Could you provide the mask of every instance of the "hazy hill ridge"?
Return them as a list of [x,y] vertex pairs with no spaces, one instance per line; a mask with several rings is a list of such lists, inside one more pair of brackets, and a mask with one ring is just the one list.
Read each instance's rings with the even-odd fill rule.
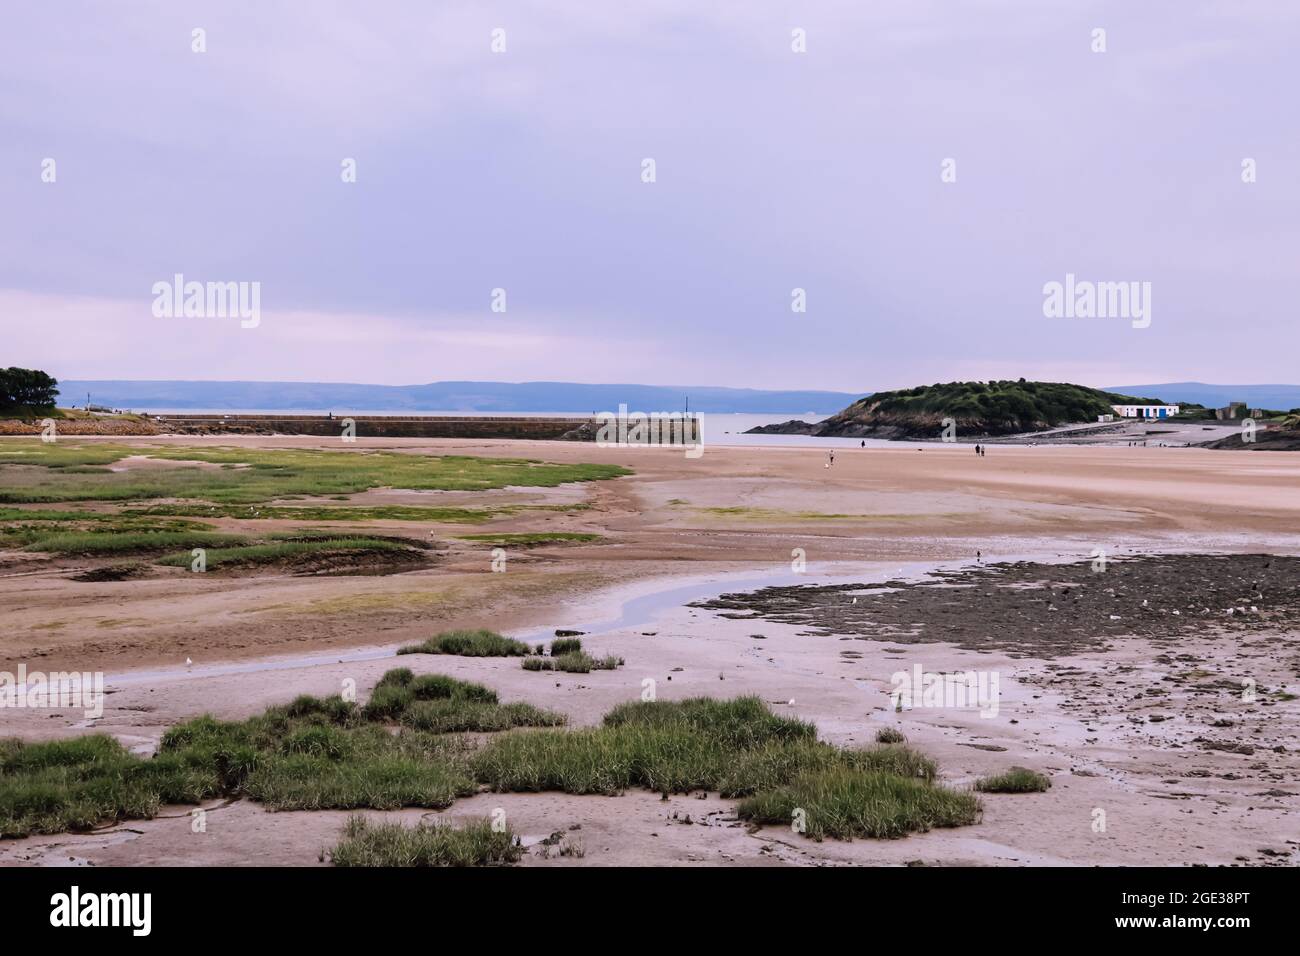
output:
[[690,410],[705,413],[832,413],[857,397],[852,393],[809,390],[765,390],[698,386],[667,386],[549,382],[516,383],[455,381],[399,386],[342,383],[185,381],[60,380],[61,404],[83,404],[89,391],[93,404],[139,410],[164,409],[270,410],[358,410],[399,413],[436,411],[509,412],[617,412],[619,404],[627,404],[629,411],[652,413]]

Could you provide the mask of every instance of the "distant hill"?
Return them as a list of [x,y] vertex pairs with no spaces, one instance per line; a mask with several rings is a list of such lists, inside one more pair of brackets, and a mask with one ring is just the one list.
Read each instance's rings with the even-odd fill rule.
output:
[[1223,385],[1194,382],[1182,382],[1146,385],[1117,386],[1109,390],[1121,392],[1144,394],[1159,394],[1172,403],[1193,403],[1212,408],[1221,408],[1232,402],[1244,402],[1251,407],[1284,410],[1300,408],[1300,385]]
[[896,438],[939,437],[945,417],[954,419],[959,433],[966,435],[1002,435],[1035,431],[1077,422],[1095,422],[1099,416],[1112,413],[1112,404],[1156,404],[1161,400],[1104,391],[1066,383],[1020,381],[957,382],[875,393],[855,402],[822,422],[813,424],[794,422],[764,427],[755,431],[807,434],[818,436]]
[[554,382],[505,383],[501,382],[437,382],[424,385],[391,386],[362,384],[285,382],[61,380],[61,404],[84,404],[88,391],[94,404],[139,411],[174,409],[374,411],[398,414],[436,411],[497,412],[617,412],[620,403],[637,412],[672,412],[686,409],[704,413],[806,413],[829,414],[856,398],[856,394],[826,391],[783,391],[694,386],[607,385]]

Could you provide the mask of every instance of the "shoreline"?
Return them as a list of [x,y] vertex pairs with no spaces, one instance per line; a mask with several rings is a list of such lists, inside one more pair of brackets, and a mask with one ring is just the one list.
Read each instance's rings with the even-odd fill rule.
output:
[[[621,464],[631,476],[548,488],[508,488],[487,492],[412,492],[380,488],[351,495],[349,505],[510,506],[473,528],[384,519],[369,523],[384,534],[442,538],[432,567],[384,576],[194,574],[165,568],[133,581],[86,583],[70,580],[87,562],[19,557],[0,568],[0,594],[11,626],[0,644],[0,657],[39,669],[110,669],[104,717],[17,710],[6,712],[6,733],[37,741],[106,731],[140,754],[151,754],[166,727],[205,712],[238,720],[305,693],[328,697],[350,680],[363,701],[383,672],[398,666],[483,683],[503,698],[566,713],[572,727],[592,726],[615,705],[640,698],[645,679],[655,680],[661,698],[759,696],[776,713],[814,722],[822,738],[841,747],[866,746],[879,728],[898,726],[915,748],[939,761],[944,784],[960,788],[1015,764],[1046,773],[1053,783],[1046,795],[985,795],[982,823],[896,840],[815,843],[779,827],[747,828],[718,795],[580,797],[554,793],[477,794],[437,813],[365,811],[374,820],[466,819],[502,807],[529,840],[581,824],[586,859],[526,857],[522,864],[936,865],[1286,863],[1300,844],[1300,798],[1274,776],[1300,774],[1300,704],[1279,698],[1257,712],[1223,713],[1237,728],[1205,731],[1210,699],[1186,673],[1201,670],[1228,679],[1252,674],[1268,692],[1289,686],[1295,629],[1260,638],[1197,631],[1175,642],[1132,638],[1049,657],[1016,657],[1011,648],[873,639],[860,631],[864,602],[821,632],[798,620],[732,619],[698,605],[707,593],[909,578],[934,570],[963,573],[998,561],[1084,562],[1097,547],[1111,555],[1300,552],[1299,458],[1283,455],[1222,456],[1195,448],[1175,457],[1150,449],[1001,448],[978,460],[964,447],[839,454],[832,469],[819,450],[721,447],[694,461],[671,449],[601,449],[588,444],[396,439],[360,441],[351,449]],[[185,807],[88,833],[0,841],[0,864],[237,864],[315,865],[349,814],[342,811],[272,812],[246,800],[205,804],[216,825],[196,844]],[[561,628],[586,631],[584,648],[625,658],[619,670],[580,674],[524,671],[518,659],[393,654],[396,648],[457,627],[486,627],[533,642]],[[961,709],[894,711],[889,677],[917,665],[927,672],[998,671],[1003,704],[995,720]],[[455,536],[481,530],[592,532],[597,541],[512,550],[507,573],[491,573],[489,549]],[[223,445],[254,449],[340,447],[312,438],[179,439],[129,441],[136,448]],[[1286,753],[1207,751],[1196,739],[1278,743]],[[926,603],[903,604],[895,619],[942,620]],[[1108,810],[1108,836],[1089,829],[1095,807]],[[1011,627],[990,603],[988,631]],[[223,531],[253,527],[247,519],[219,518]],[[792,552],[803,552],[806,574],[792,574]],[[277,518],[257,527],[293,527]]]

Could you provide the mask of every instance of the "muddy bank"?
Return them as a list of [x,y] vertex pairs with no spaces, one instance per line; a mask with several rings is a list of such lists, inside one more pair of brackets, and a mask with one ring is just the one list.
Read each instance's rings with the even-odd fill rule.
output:
[[1300,558],[1269,555],[1235,554],[1216,555],[1172,554],[1108,560],[1102,570],[1094,570],[1093,560],[1061,565],[1030,562],[1001,563],[953,571],[936,571],[921,582],[894,580],[876,584],[800,585],[729,594],[693,605],[733,619],[760,619],[805,627],[807,634],[850,636],[899,644],[949,642],[965,649],[1003,651],[1014,656],[1053,657],[1095,647],[1115,638],[1139,637],[1162,643],[1212,630],[1230,633],[1277,632],[1300,626]]

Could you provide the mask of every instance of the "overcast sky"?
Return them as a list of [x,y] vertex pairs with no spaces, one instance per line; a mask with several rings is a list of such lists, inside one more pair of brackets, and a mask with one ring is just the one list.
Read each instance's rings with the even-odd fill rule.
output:
[[[1031,377],[1104,385],[1180,380],[1244,383],[1300,380],[1300,4],[1292,0],[816,0],[780,3],[760,0],[431,0],[46,3],[8,4],[0,37],[0,364],[42,367],[61,378],[274,379],[404,384],[446,379],[553,380],[868,390],[966,378]],[[179,273],[189,281],[260,282],[260,325],[243,329],[235,318],[156,318],[152,286]],[[1119,318],[1045,318],[1043,286],[1073,273],[1081,280],[1151,282],[1150,327]],[[792,289],[806,289],[807,312],[792,312]],[[494,288],[506,289],[506,313],[491,311]],[[346,158],[356,160],[356,183],[340,175]],[[643,182],[643,159],[655,160],[655,182]],[[504,29],[505,52],[492,52],[494,29]],[[956,182],[943,182],[944,160],[955,160]],[[806,53],[793,51],[795,29],[806,32]]]

